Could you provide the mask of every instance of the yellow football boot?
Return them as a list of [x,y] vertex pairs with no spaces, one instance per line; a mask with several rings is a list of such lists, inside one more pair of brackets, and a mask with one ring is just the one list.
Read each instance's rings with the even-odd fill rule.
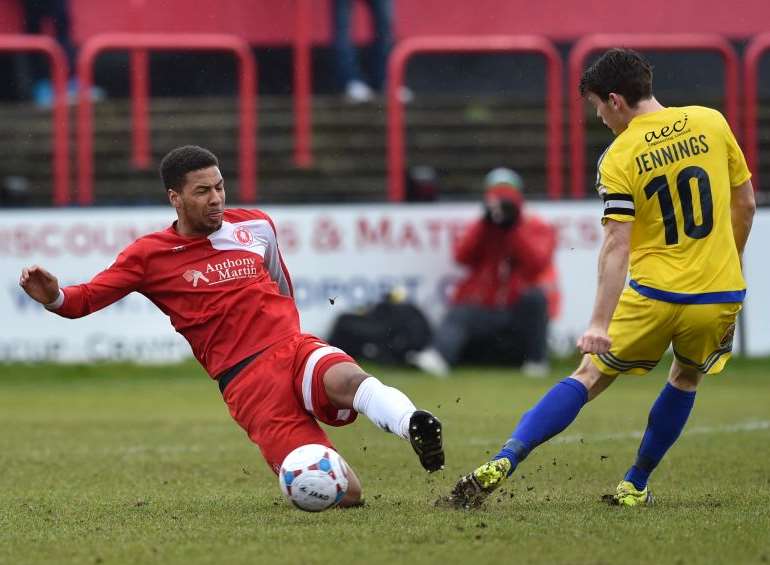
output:
[[619,483],[616,489],[616,494],[612,497],[617,505],[630,507],[639,506],[649,506],[653,505],[654,501],[652,494],[646,486],[644,490],[640,491],[630,482],[624,480]]
[[461,478],[454,487],[449,498],[450,504],[456,508],[475,508],[481,505],[488,496],[502,484],[509,474],[511,469],[511,464],[507,457],[485,463],[469,474]]

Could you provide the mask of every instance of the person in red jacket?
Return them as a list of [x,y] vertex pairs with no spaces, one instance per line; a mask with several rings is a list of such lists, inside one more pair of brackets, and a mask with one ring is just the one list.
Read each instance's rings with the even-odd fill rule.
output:
[[432,347],[412,355],[411,361],[421,369],[437,376],[447,376],[451,366],[461,362],[469,345],[496,342],[504,333],[514,337],[513,343],[520,344],[519,356],[522,360],[522,371],[532,376],[543,376],[548,372],[546,338],[549,308],[546,284],[554,272],[552,263],[556,237],[554,228],[532,214],[525,214],[521,177],[511,169],[499,168],[490,172],[485,179],[484,216],[471,225],[455,246],[454,257],[458,263],[468,268],[468,272],[455,289],[448,312],[434,335]]

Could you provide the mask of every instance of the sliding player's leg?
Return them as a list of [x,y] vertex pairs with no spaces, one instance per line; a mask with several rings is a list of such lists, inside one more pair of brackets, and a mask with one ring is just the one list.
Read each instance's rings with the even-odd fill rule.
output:
[[444,461],[441,422],[429,412],[417,409],[408,397],[396,388],[390,387],[365,372],[345,353],[314,338],[308,338],[300,349],[301,369],[297,373],[297,384],[305,409],[321,421],[332,426],[345,425],[353,421],[358,413],[365,414],[378,428],[409,440],[423,467],[431,473],[443,467]]
[[[273,472],[278,474],[285,457],[298,447],[310,444],[320,444],[336,451],[335,447],[316,419],[306,410],[296,392],[293,377],[298,338],[274,346],[263,352],[241,371],[225,388],[223,396],[233,418],[245,430],[249,437],[259,448],[265,460]],[[361,483],[353,469],[347,466],[348,490],[338,506],[347,507],[361,504],[362,496]]]
[[363,492],[360,480],[351,466],[345,462],[347,467],[348,489],[345,495],[337,506],[341,508],[347,508],[361,506],[363,505]]
[[[266,461],[273,471],[278,475],[282,463],[288,454],[298,447],[313,444],[320,444],[340,453],[333,444],[325,432],[314,418],[303,410],[301,406],[297,405],[292,410],[287,410],[280,414],[274,412],[271,418],[265,417],[261,424],[255,427],[249,434],[258,445]],[[360,480],[354,470],[345,460],[343,455],[344,473],[348,481],[347,491],[337,506],[343,508],[359,506],[363,504],[363,490]]]

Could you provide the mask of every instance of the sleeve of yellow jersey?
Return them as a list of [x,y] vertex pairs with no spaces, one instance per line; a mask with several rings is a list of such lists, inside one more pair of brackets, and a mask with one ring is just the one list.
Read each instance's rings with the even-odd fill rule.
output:
[[611,146],[601,156],[597,164],[597,175],[596,188],[603,201],[603,225],[609,219],[622,222],[627,222],[635,220],[635,208],[632,188],[619,164],[618,156],[612,150]]
[[727,151],[730,182],[731,187],[737,187],[743,184],[751,178],[751,174],[749,170],[743,153],[737,142],[728,122],[721,116],[725,134],[725,140]]

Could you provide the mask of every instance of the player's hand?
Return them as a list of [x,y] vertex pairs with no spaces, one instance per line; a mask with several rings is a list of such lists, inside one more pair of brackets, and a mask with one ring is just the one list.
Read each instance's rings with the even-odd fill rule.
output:
[[20,281],[20,285],[31,298],[44,305],[53,302],[58,298],[60,289],[58,279],[49,272],[38,265],[33,265],[22,270]]
[[599,328],[591,327],[580,337],[577,343],[578,349],[583,353],[603,354],[608,352],[611,346],[611,341],[606,331]]

